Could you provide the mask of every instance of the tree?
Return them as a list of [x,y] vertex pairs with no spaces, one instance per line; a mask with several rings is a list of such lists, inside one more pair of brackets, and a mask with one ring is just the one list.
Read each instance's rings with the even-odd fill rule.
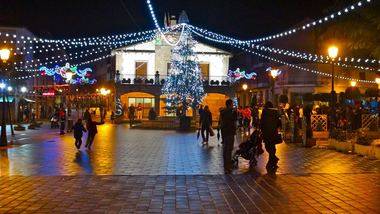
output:
[[182,110],[182,115],[186,115],[186,110],[190,107],[194,108],[201,103],[205,95],[200,68],[198,63],[196,60],[196,55],[194,51],[195,42],[192,37],[190,29],[186,28],[180,38],[179,44],[172,49],[171,67],[169,71],[169,74],[162,89],[162,93],[166,98],[166,110],[170,113],[175,113],[180,107]]

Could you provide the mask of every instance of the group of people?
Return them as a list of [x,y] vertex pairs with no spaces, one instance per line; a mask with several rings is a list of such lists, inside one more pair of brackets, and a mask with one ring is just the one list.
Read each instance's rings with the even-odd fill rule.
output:
[[76,123],[74,124],[73,129],[74,131],[75,145],[78,150],[81,148],[82,142],[83,132],[88,132],[85,148],[90,149],[93,143],[95,137],[98,131],[97,130],[97,126],[100,125],[104,124],[104,121],[99,122],[93,121],[92,117],[88,109],[87,109],[84,114],[83,118],[85,122],[86,128],[85,127],[83,123],[82,119],[78,119]]
[[[240,109],[235,110],[233,106],[233,100],[227,100],[225,109],[221,110],[220,114],[219,127],[221,131],[222,138],[223,150],[224,168],[226,173],[231,173],[232,169],[232,152],[234,147],[234,143],[237,127],[237,122],[240,116],[244,126],[250,126],[249,118],[251,118],[248,113],[250,113],[246,107],[244,111]],[[261,137],[265,145],[266,150],[269,154],[269,158],[268,162],[266,166],[268,170],[272,170],[277,168],[277,164],[279,160],[276,154],[276,144],[281,143],[282,139],[278,129],[282,126],[281,125],[280,115],[277,109],[273,108],[273,104],[271,102],[267,102],[264,107],[261,117],[256,129],[261,131]]]

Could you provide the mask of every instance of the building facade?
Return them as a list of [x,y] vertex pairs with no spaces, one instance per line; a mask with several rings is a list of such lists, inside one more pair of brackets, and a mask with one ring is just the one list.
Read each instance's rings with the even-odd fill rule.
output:
[[[143,105],[143,117],[147,119],[150,108],[154,108],[160,117],[167,115],[164,109],[166,105],[165,98],[161,96],[161,87],[169,72],[173,46],[169,45],[162,36],[158,35],[156,39],[146,42],[113,50],[112,54],[115,55],[115,68],[118,80],[116,86],[117,95],[119,96],[124,107]],[[225,106],[225,100],[234,96],[234,91],[230,84],[227,83],[227,76],[229,68],[229,61],[232,55],[226,51],[198,42],[194,48],[201,71],[204,82],[205,91],[207,94],[204,100],[204,105],[209,105],[213,114],[217,115],[220,107]],[[179,35],[173,34],[168,36],[174,37],[174,40],[178,39]]]

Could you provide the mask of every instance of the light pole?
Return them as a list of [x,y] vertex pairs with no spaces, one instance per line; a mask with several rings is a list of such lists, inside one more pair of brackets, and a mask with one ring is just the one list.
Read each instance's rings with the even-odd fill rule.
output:
[[[7,146],[6,126],[5,111],[5,96],[6,84],[2,82],[1,84],[0,82],[0,87],[2,94],[2,118],[1,129],[1,133],[0,146]],[[4,48],[0,50],[0,59],[4,62],[2,63],[6,63],[10,56],[10,50],[6,48]]]
[[330,105],[331,113],[330,128],[330,132],[331,130],[335,120],[333,119],[335,116],[336,95],[336,93],[334,87],[335,74],[334,71],[334,62],[336,58],[338,55],[339,50],[338,47],[334,46],[330,46],[328,49],[328,54],[332,62],[332,66],[331,81],[332,84],[331,89],[331,94]]
[[271,84],[271,100],[274,105],[275,99],[275,81],[277,77],[281,74],[281,71],[279,69],[269,68],[266,70],[269,71],[269,75],[271,78],[272,79]]

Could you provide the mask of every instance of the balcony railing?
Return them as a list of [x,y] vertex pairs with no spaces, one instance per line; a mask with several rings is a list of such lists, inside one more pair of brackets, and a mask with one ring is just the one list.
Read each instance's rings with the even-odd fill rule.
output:
[[[162,85],[166,82],[167,75],[157,75],[159,76],[153,75],[142,76],[130,75],[123,75],[123,78],[116,78],[115,81],[116,83],[124,85]],[[227,86],[231,85],[231,81],[230,81],[228,76],[209,76],[209,77],[203,80],[204,85],[213,86]]]

